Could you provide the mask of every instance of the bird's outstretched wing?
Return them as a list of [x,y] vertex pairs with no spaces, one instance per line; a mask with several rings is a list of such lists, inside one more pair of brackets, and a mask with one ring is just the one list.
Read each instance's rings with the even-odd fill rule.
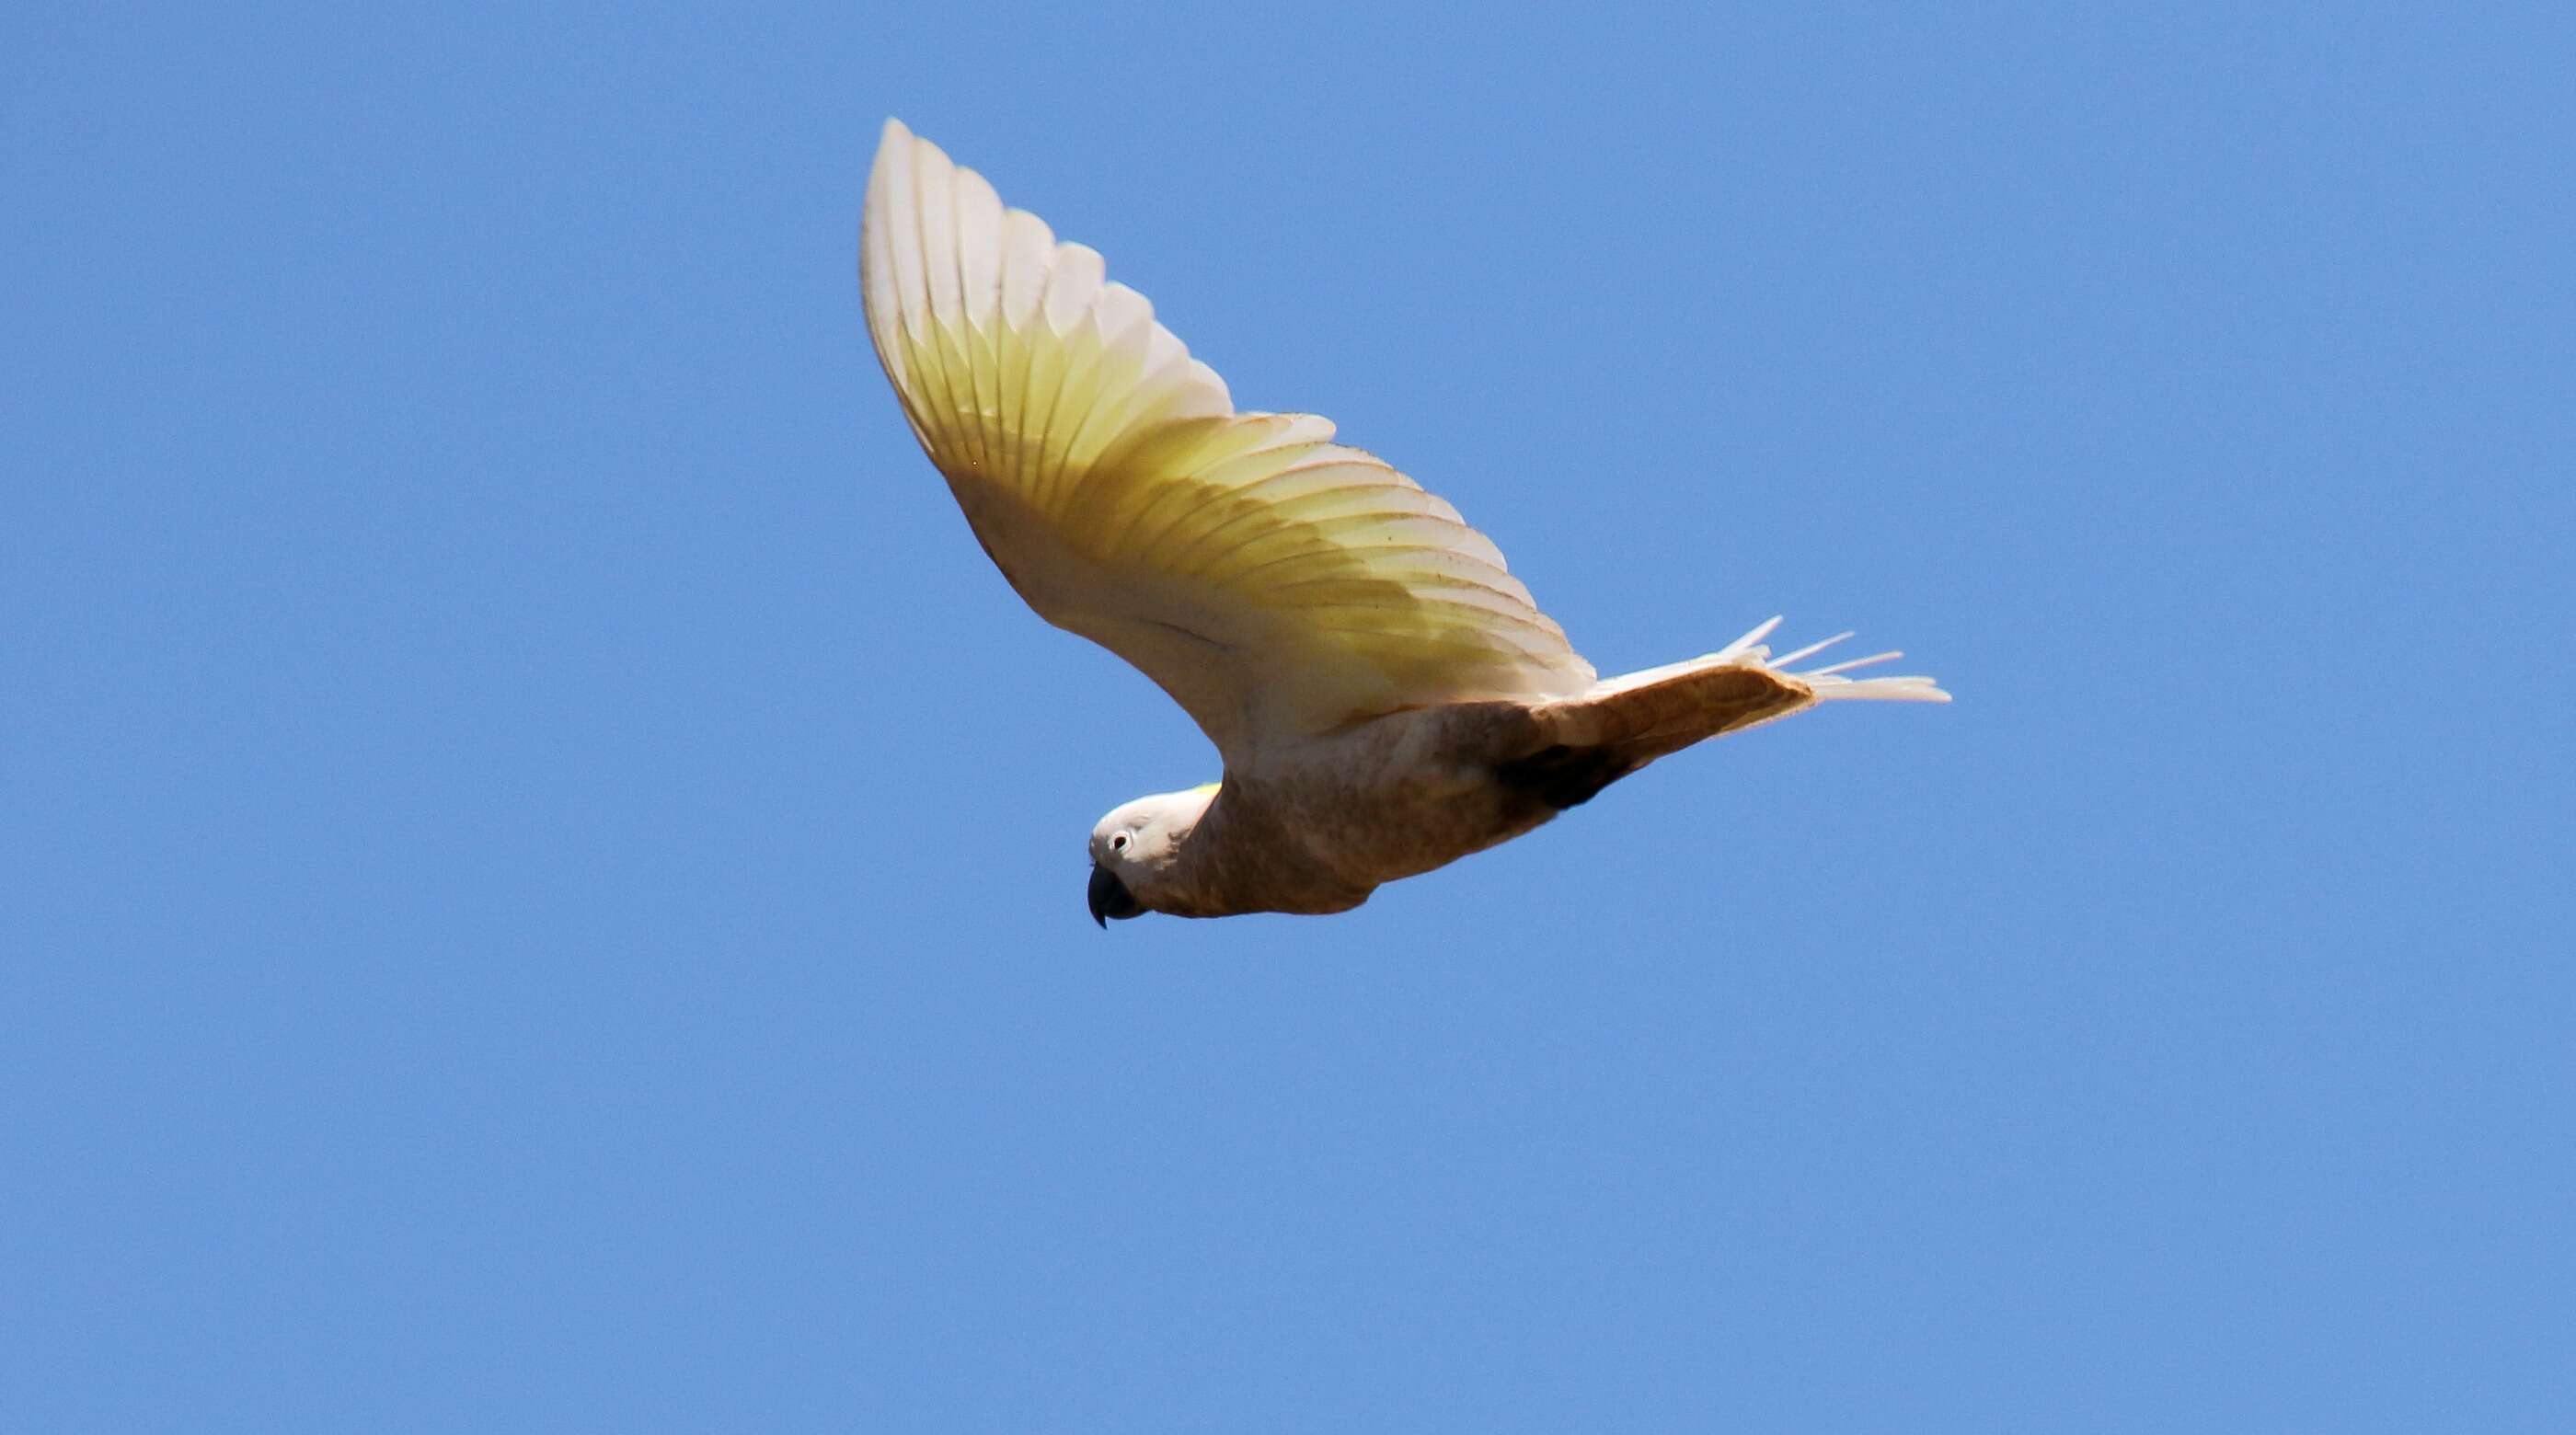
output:
[[1245,764],[1262,749],[1411,705],[1466,698],[1545,698],[1585,690],[1596,676],[1507,570],[1501,553],[1447,504],[1368,453],[1332,443],[1333,424],[1310,414],[1235,413],[1223,381],[1161,326],[1143,296],[1105,279],[1101,256],[1080,244],[1058,244],[1043,220],[1003,206],[988,182],[889,120],[869,185],[861,234],[860,279],[872,340],[911,425],[989,555],[1028,604],[1049,622],[1095,640],[1140,668],[1188,711],[1231,764]]

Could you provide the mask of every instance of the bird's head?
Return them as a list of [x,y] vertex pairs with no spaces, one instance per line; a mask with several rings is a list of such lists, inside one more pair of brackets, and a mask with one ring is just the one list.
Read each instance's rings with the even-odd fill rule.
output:
[[1101,927],[1111,918],[1129,919],[1149,911],[1170,910],[1174,872],[1181,848],[1215,797],[1219,784],[1211,783],[1184,791],[1138,798],[1111,811],[1095,827],[1088,841],[1093,867],[1088,889],[1089,910]]

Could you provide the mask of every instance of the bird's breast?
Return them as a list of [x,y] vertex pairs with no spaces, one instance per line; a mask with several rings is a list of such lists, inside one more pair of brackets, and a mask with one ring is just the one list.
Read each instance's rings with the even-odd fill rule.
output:
[[1233,773],[1211,814],[1211,835],[1223,843],[1282,855],[1281,874],[1295,868],[1306,884],[1364,891],[1389,881],[1426,872],[1534,829],[1554,815],[1554,808],[1496,778],[1497,754],[1514,749],[1517,704],[1454,704],[1391,714],[1269,755],[1250,771]]

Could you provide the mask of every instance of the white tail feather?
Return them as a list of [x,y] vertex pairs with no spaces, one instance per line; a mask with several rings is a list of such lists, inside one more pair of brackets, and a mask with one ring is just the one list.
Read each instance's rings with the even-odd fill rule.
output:
[[1769,660],[1773,667],[1782,667],[1803,660],[1854,636],[1853,630],[1847,630],[1788,654]]
[[[1732,659],[1750,653],[1758,658],[1768,652],[1759,645],[1783,621],[1783,617],[1775,615],[1715,653],[1692,663]],[[1693,664],[1677,664],[1672,667],[1688,666]]]
[[1801,672],[1789,672],[1788,667],[1852,636],[1849,630],[1774,659],[1762,641],[1783,621],[1777,615],[1716,652],[1698,659],[1619,678],[1614,685],[1621,688],[1658,679],[1683,669],[1739,661],[1795,677],[1814,689],[1819,700],[1874,700],[1948,702],[1952,696],[1939,688],[1934,678],[1923,675],[1848,677],[1850,671],[1901,657],[1902,652],[1893,650]]

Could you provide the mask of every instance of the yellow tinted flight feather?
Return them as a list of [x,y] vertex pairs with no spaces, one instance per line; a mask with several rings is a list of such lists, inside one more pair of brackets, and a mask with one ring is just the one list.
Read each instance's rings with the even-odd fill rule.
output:
[[1080,244],[1059,244],[1043,220],[1003,205],[988,182],[890,120],[871,176],[862,228],[860,280],[872,340],[914,431],[998,568],[1042,618],[1101,643],[1145,672],[1189,712],[1234,767],[1254,762],[1262,745],[1318,735],[1371,716],[1445,700],[1558,697],[1586,690],[1596,676],[1507,570],[1501,553],[1445,503],[1367,452],[1332,443],[1333,424],[1312,414],[1235,413],[1224,382],[1157,321],[1144,297],[1106,278],[1101,256]]

